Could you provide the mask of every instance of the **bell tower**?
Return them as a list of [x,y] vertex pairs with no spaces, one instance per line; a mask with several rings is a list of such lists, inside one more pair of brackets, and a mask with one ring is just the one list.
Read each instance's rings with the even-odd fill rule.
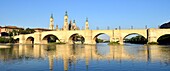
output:
[[51,14],[49,27],[50,30],[54,30],[54,23],[53,14]]
[[88,18],[86,18],[85,29],[85,30],[89,30],[89,27]]
[[68,30],[69,26],[68,28],[68,15],[66,10],[64,18],[64,25],[63,30]]
[[72,29],[75,30],[77,29],[76,23],[74,19],[73,22],[73,24]]

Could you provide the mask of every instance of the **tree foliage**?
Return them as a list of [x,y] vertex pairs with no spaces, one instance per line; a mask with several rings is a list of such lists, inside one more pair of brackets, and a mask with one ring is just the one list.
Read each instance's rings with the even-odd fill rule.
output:
[[96,38],[96,43],[103,43],[105,41],[101,39],[99,39],[101,38]]
[[74,42],[80,41],[83,45],[85,41],[85,40],[83,36],[77,34],[75,35],[74,35],[72,39],[74,44],[76,43]]
[[163,29],[170,28],[170,22],[162,24],[159,28]]
[[56,40],[60,40],[56,37],[54,36],[49,36],[47,39],[49,44],[50,43],[56,42]]
[[138,44],[146,44],[147,43],[147,39],[140,35],[133,37],[129,39],[125,39],[125,42]]
[[34,29],[26,28],[25,30],[23,29],[19,29],[19,31],[15,30],[13,30],[7,33],[6,32],[2,35],[5,35],[5,37],[0,37],[0,43],[15,43],[17,41],[13,39],[12,36],[14,36],[18,34],[30,34],[35,32],[35,30]]
[[158,44],[168,44],[169,46],[170,42],[170,34],[168,35],[164,35],[162,36],[157,40]]
[[15,43],[17,41],[11,37],[10,38],[0,37],[0,43]]
[[35,30],[34,29],[26,28],[25,30],[21,29],[17,32],[20,34],[30,34],[35,32]]

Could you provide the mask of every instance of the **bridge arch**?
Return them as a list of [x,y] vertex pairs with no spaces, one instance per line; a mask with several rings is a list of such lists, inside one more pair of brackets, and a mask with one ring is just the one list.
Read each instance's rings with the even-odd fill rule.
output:
[[78,33],[73,33],[75,34],[70,35],[68,39],[68,43],[71,44],[76,44],[78,41],[79,45],[80,43],[83,44],[84,44],[85,40],[85,37],[82,35]]
[[164,45],[168,44],[169,46],[170,42],[170,34],[164,34],[162,35],[157,38],[157,42],[160,44],[164,44]]
[[140,35],[147,39],[147,36],[144,35],[139,33],[130,33],[125,35],[124,34],[123,39],[124,39],[129,36],[132,35]]
[[93,42],[97,43],[97,37],[104,34],[105,35],[108,37],[109,37],[109,42],[110,40],[110,35],[109,35],[105,33],[100,33],[96,34],[92,39],[93,39]]
[[[147,37],[141,34],[138,34],[138,33],[131,33],[123,37],[123,42],[135,43],[135,44],[146,44],[148,40],[147,40]],[[129,40],[129,38],[137,37],[134,39]],[[138,37],[137,36],[138,36]],[[136,39],[137,38],[137,39]]]
[[26,39],[26,44],[34,44],[34,37],[30,36],[27,38]]
[[10,35],[6,32],[1,32],[1,36],[8,36]]
[[42,44],[46,44],[52,42],[59,42],[60,41],[57,36],[52,34],[47,34],[49,35],[45,35],[42,39]]

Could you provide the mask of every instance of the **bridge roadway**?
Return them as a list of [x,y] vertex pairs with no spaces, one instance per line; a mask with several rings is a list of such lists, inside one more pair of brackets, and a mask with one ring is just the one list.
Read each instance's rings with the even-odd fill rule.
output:
[[110,36],[110,41],[113,42],[117,42],[117,40],[120,44],[124,44],[123,43],[124,38],[128,36],[129,35],[133,34],[137,34],[141,35],[147,39],[148,39],[148,42],[157,42],[158,38],[164,35],[169,34],[170,34],[170,29],[157,29],[152,28],[148,29],[134,29],[118,30],[66,30],[50,31],[36,32],[32,34],[30,34],[14,36],[14,39],[19,39],[19,43],[22,44],[32,44],[32,38],[34,38],[34,44],[45,44],[49,43],[47,41],[47,37],[53,35],[51,36],[56,36],[60,41],[71,44],[73,43],[72,41],[73,35],[77,34],[83,36],[85,40],[84,44],[96,44],[96,42],[95,41],[98,36],[102,34],[108,34],[106,35]]

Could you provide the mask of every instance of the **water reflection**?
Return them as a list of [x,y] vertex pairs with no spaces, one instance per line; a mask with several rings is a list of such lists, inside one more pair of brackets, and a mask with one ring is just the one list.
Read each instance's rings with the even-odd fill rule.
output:
[[[89,69],[89,65],[93,63],[90,62],[99,61],[105,61],[109,63],[112,61],[117,61],[115,62],[122,63],[123,61],[142,62],[150,63],[159,62],[169,66],[170,62],[170,48],[167,46],[149,45],[132,45],[134,46],[128,45],[124,45],[110,46],[103,44],[99,44],[95,45],[32,45],[18,45],[12,46],[9,48],[0,48],[0,66],[2,63],[19,62],[25,60],[46,60],[47,58],[47,64],[45,63],[43,63],[49,66],[49,71],[53,71],[55,68],[59,67],[61,68],[62,67],[64,68],[60,70],[68,71],[66,70],[76,70],[76,65],[80,65],[80,62],[85,62],[81,64],[81,65],[83,67],[87,70]],[[58,67],[56,62],[61,62],[59,66],[58,64]]]

